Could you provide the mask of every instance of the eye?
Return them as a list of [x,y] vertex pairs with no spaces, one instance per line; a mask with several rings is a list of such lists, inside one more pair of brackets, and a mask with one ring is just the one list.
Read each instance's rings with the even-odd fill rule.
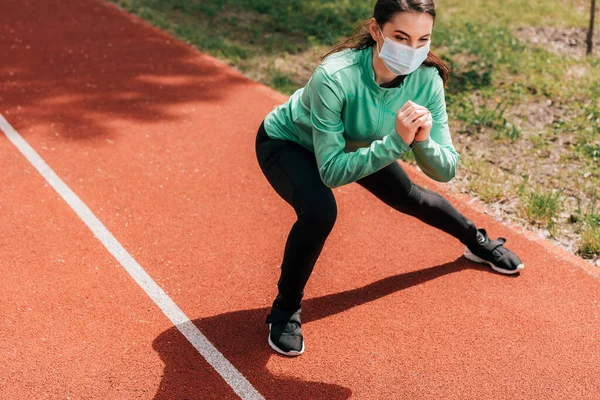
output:
[[407,38],[396,36],[396,39],[399,40],[407,40]]

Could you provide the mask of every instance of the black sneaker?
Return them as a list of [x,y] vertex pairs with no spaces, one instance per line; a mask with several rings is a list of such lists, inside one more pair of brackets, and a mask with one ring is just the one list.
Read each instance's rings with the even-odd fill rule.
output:
[[465,247],[464,256],[470,260],[479,263],[487,263],[496,271],[505,274],[515,274],[525,267],[515,253],[503,246],[507,239],[501,237],[493,241],[489,238],[485,229],[478,229],[477,238],[477,243],[470,247],[468,246]]
[[276,307],[272,307],[271,313],[267,316],[266,321],[269,325],[269,331],[268,342],[271,348],[281,354],[288,356],[297,356],[303,353],[305,349],[302,333],[300,316],[301,312],[301,308],[294,311],[288,311],[280,309]]

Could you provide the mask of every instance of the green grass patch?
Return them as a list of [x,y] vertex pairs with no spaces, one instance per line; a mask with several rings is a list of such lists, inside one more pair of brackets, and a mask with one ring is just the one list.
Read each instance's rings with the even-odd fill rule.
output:
[[472,134],[482,132],[486,127],[492,130],[494,139],[499,140],[507,139],[510,141],[514,141],[520,138],[521,131],[515,124],[504,117],[504,113],[510,104],[506,99],[496,99],[495,105],[489,106],[485,99],[480,100],[481,105],[476,105],[472,97],[468,97],[467,101],[456,104],[458,111],[452,115],[465,123],[465,133]]
[[507,197],[512,191],[510,185],[507,185],[508,180],[506,175],[503,171],[484,161],[476,161],[468,159],[463,161],[469,172],[468,183],[467,188],[478,195],[480,199],[486,202],[492,202],[500,200]]
[[596,190],[594,189],[591,194],[589,204],[584,209],[581,205],[581,201],[579,198],[577,210],[572,216],[571,214],[570,222],[577,223],[581,223],[583,226],[583,231],[579,242],[578,253],[579,254],[585,257],[591,257],[600,255],[600,205],[598,201]]
[[558,215],[561,210],[563,201],[562,190],[541,190],[529,187],[528,182],[528,176],[526,176],[521,184],[519,188],[519,192],[522,204],[519,210],[520,215],[531,223],[535,224],[548,229],[551,234]]
[[296,89],[296,85],[295,85],[292,77],[284,72],[276,68],[270,68],[269,71],[269,75],[271,78],[271,86],[277,90],[284,93],[290,93]]
[[581,143],[578,147],[578,151],[585,157],[593,159],[600,159],[600,142],[596,142],[598,143]]
[[600,158],[600,81],[590,83],[588,91],[590,97],[585,99],[579,99],[566,105],[573,116],[567,120],[555,121],[550,128],[552,134],[557,135],[573,133],[577,134],[577,142],[573,147],[574,152],[580,156],[593,162],[597,163]]
[[600,207],[599,200],[597,196],[596,189],[592,189],[589,202],[586,207],[582,207],[581,199],[577,199],[577,209],[574,214],[571,215],[570,220],[571,223],[582,223],[593,228],[600,227]]
[[594,228],[587,226],[584,230],[582,234],[581,239],[579,243],[578,254],[585,257],[591,257],[600,255],[600,228]]
[[542,192],[530,191],[524,198],[524,216],[530,220],[530,222],[537,223],[551,229],[560,210],[561,204],[561,192],[547,191]]
[[493,2],[485,0],[446,0],[437,4],[438,17],[443,21],[455,21],[460,24],[472,21],[482,24],[491,23],[503,26],[536,26],[540,25],[553,27],[586,26],[586,13],[589,7],[589,1],[573,0],[556,1],[548,0],[532,0],[528,1],[514,0],[506,0],[499,2]]
[[[597,58],[591,57],[579,62],[524,44],[511,33],[515,27],[542,24],[548,26],[586,26],[587,15],[579,0],[560,2],[549,0],[494,2],[479,0],[452,0],[439,5],[432,46],[452,67],[451,82],[447,91],[449,109],[468,103],[468,97],[476,90],[489,97],[501,97],[511,104],[517,101],[526,101],[529,96],[558,97],[571,100],[594,98],[588,89],[588,82],[600,81],[600,75]],[[359,21],[370,18],[374,2],[356,0],[111,0],[162,29],[166,30],[213,55],[227,60],[251,77],[257,68],[262,70],[256,73],[265,84],[291,89],[288,84],[281,85],[280,79],[266,76],[272,68],[272,60],[284,53],[297,54],[315,46],[330,46],[341,37],[349,34]],[[565,82],[565,74],[568,68],[579,63],[590,66],[591,75],[583,83]],[[500,117],[494,123],[498,137],[513,140],[521,134],[512,121],[503,121]],[[291,76],[293,84],[297,89],[306,83],[307,77]],[[264,57],[271,58],[269,62],[259,64],[251,60]],[[456,113],[464,113],[469,110],[456,109]]]

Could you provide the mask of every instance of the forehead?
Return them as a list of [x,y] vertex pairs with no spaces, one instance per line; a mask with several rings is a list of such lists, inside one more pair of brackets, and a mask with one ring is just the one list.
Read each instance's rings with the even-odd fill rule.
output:
[[385,26],[386,30],[393,31],[397,29],[404,31],[412,37],[420,37],[427,34],[431,34],[434,20],[430,14],[426,13],[405,12],[401,12],[394,15],[394,16]]

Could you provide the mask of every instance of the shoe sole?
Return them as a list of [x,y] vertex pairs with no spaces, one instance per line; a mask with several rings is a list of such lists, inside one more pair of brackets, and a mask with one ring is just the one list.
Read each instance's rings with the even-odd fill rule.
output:
[[503,274],[513,274],[517,273],[524,268],[524,264],[520,264],[513,270],[508,270],[500,268],[496,266],[492,263],[479,257],[474,254],[465,246],[464,256],[468,259],[474,262],[481,263],[485,263],[489,264],[492,269]]
[[286,352],[277,347],[272,341],[270,337],[271,327],[271,323],[269,323],[269,331],[268,342],[271,348],[277,352],[283,355],[295,357],[301,355],[304,351],[305,350],[304,339],[302,342],[302,347],[300,351],[295,351],[295,350],[288,352]]

